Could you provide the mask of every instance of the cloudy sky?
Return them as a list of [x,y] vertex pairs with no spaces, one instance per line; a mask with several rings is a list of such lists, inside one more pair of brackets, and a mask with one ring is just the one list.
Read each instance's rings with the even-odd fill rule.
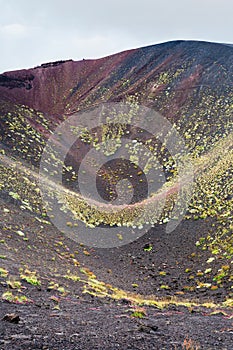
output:
[[171,40],[183,39],[213,41],[218,42],[233,43],[233,0],[227,0],[84,0],[0,0],[0,46],[1,50],[0,67],[0,72],[17,69],[33,67],[42,63],[71,58],[77,60],[84,58],[97,58],[128,49],[134,48]]

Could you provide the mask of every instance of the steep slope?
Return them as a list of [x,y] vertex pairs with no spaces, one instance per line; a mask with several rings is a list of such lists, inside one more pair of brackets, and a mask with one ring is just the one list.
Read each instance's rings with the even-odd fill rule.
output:
[[75,62],[71,60],[45,64],[35,68],[21,71],[7,72],[1,75],[0,85],[1,99],[30,107],[51,116],[57,116],[68,115],[79,109],[87,107],[91,104],[109,100],[114,101],[121,99],[127,94],[134,94],[138,92],[141,96],[140,101],[152,104],[158,110],[165,105],[164,100],[169,98],[170,102],[168,107],[170,111],[169,116],[175,116],[182,105],[187,104],[189,96],[195,97],[192,106],[195,108],[196,97],[207,92],[209,88],[214,95],[221,95],[231,91],[232,83],[232,47],[211,43],[177,41],[124,52],[96,60],[86,60]]
[[[134,106],[145,106],[162,114],[178,131],[189,150],[189,158],[193,163],[195,180],[194,193],[190,201],[186,219],[190,219],[190,225],[195,220],[206,220],[206,226],[201,221],[200,226],[204,232],[198,236],[197,246],[210,254],[204,261],[202,271],[188,272],[190,285],[185,286],[191,290],[223,287],[231,293],[232,282],[232,216],[233,200],[232,196],[233,162],[232,148],[233,106],[233,50],[231,46],[213,43],[176,41],[124,52],[97,60],[70,61],[50,63],[32,69],[5,73],[0,76],[0,117],[1,137],[0,187],[2,199],[14,201],[20,208],[42,216],[46,215],[38,186],[38,171],[42,153],[49,138],[59,123],[78,111],[85,111],[104,102],[118,102],[123,101]],[[76,186],[79,168],[83,158],[91,146],[95,148],[95,141],[91,132],[84,135],[76,143],[80,150],[74,154],[72,149],[68,154],[65,165],[63,186],[55,186],[51,178],[46,185],[47,192],[61,200],[61,195],[69,201],[69,205],[63,201],[60,210],[63,217],[68,210],[67,229],[73,231],[80,220],[97,227],[101,224],[106,225],[128,225],[132,216],[136,217],[138,213],[135,209],[139,207],[148,194],[141,191],[144,178],[133,176],[131,182],[135,191],[139,190],[134,205],[127,207],[123,217],[100,217],[97,206],[91,214],[89,208],[84,207],[80,193]],[[157,221],[150,217],[154,224],[167,222],[173,205],[173,200],[178,188],[175,167],[168,152],[155,142],[152,135],[142,134],[141,141],[150,143],[155,155],[162,163],[171,197],[171,203],[167,203],[167,209]],[[113,166],[105,167],[101,176],[100,187],[106,198],[111,202],[110,192],[114,196],[117,183],[116,178],[128,178],[129,167],[122,169],[113,162]],[[140,141],[134,129],[127,126],[123,132],[132,140]],[[63,135],[64,144],[68,143],[69,135]],[[115,282],[120,286],[121,280],[119,275]],[[211,262],[216,263],[216,268],[209,268]],[[138,222],[140,226],[149,220],[143,217],[144,222]],[[104,132],[96,138],[99,143]],[[163,285],[170,288],[169,281]],[[216,227],[210,229],[210,222]],[[92,173],[88,166],[85,171]],[[120,150],[116,157],[122,156]],[[137,174],[142,171],[138,168]]]
[[[138,103],[151,107],[171,121],[176,122],[181,129],[180,131],[192,148],[205,148],[204,141],[210,145],[220,136],[231,127],[232,107],[232,47],[211,43],[177,41],[125,52],[97,60],[85,60],[78,62],[69,61],[46,64],[32,69],[5,73],[0,76],[0,84],[1,114],[12,112],[20,107],[22,111],[16,110],[16,116],[20,112],[31,126],[47,137],[49,132],[46,128],[51,130],[58,121],[62,120],[76,111],[86,109],[105,101],[122,101],[128,96],[137,95]],[[42,123],[41,118],[34,116],[34,112],[42,112],[45,116],[47,127]],[[6,121],[1,119],[1,130],[7,129]],[[29,107],[31,111],[25,110]],[[205,135],[205,139],[201,136]]]

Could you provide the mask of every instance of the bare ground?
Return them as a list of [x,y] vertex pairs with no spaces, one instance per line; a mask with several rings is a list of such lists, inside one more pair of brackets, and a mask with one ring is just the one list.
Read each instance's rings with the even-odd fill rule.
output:
[[[196,240],[211,228],[211,220],[185,221],[170,235],[165,234],[164,226],[157,226],[135,242],[121,248],[107,249],[92,249],[73,242],[59,232],[51,225],[39,222],[32,214],[22,211],[14,204],[1,199],[0,205],[2,214],[0,231],[1,255],[0,266],[8,271],[8,277],[0,277],[0,296],[8,291],[15,295],[24,295],[28,298],[25,303],[6,301],[3,297],[0,302],[0,350],[27,349],[49,349],[53,350],[70,349],[179,349],[232,349],[233,345],[232,335],[233,331],[232,309],[223,307],[222,302],[226,301],[227,289],[220,289],[216,291],[185,287],[195,285],[195,281],[191,282],[184,270],[188,267],[193,271],[201,270],[208,256],[208,252],[200,252],[195,246]],[[85,293],[84,282],[64,278],[68,274],[76,275],[85,280],[88,276],[80,272],[85,267],[96,274],[98,280],[124,290],[143,295],[153,295],[170,302],[163,309],[158,306],[138,306],[128,297],[114,300],[108,296],[102,298],[91,295],[99,289],[88,289],[91,294]],[[20,277],[20,272],[25,270],[36,271],[41,285],[32,285]],[[7,318],[10,313],[19,316],[14,324]],[[214,306],[206,308],[201,304],[212,301]],[[51,288],[51,283],[60,285],[65,289]],[[191,306],[184,301],[196,300],[196,305]],[[13,282],[21,281],[21,287],[16,289]],[[24,237],[17,234],[18,229],[24,232]],[[139,312],[143,318],[139,318],[134,312]],[[169,289],[162,289],[163,285],[168,285]],[[150,252],[145,248],[152,246]]]

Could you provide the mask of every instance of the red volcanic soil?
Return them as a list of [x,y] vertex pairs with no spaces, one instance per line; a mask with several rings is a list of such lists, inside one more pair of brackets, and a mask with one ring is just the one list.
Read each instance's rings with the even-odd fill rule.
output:
[[[204,288],[204,282],[212,282],[200,271],[205,271],[207,261],[212,257],[211,252],[196,246],[196,241],[214,233],[216,221],[212,218],[183,221],[172,233],[167,234],[164,225],[157,225],[137,240],[125,246],[109,249],[94,249],[72,241],[49,222],[49,218],[35,213],[30,207],[30,200],[22,202],[8,194],[14,190],[14,183],[10,183],[11,188],[0,188],[0,269],[0,297],[0,350],[94,350],[143,350],[229,350],[233,349],[232,295],[231,291],[232,280],[227,280],[217,288]],[[131,95],[137,97],[140,104],[153,108],[173,122],[180,121],[180,132],[187,135],[193,150],[197,147],[209,151],[214,143],[229,131],[233,116],[229,113],[232,95],[233,76],[232,71],[233,63],[232,46],[228,45],[193,41],[176,41],[127,51],[97,60],[84,60],[77,62],[71,60],[48,63],[31,69],[2,73],[0,77],[0,132],[1,152],[13,162],[14,156],[37,167],[46,141],[57,124],[75,112],[86,110],[103,102],[122,102]],[[85,283],[93,271],[98,280],[91,291],[100,292],[103,286],[114,287],[145,296],[151,296],[171,302],[164,308],[145,305],[141,307],[125,296],[117,301],[109,296],[102,298],[83,292],[92,287]],[[37,271],[41,284],[31,285],[21,274],[24,270]],[[78,166],[89,146],[84,144],[75,160]],[[6,300],[6,292],[19,296],[24,295],[27,299],[22,302],[18,299]],[[217,274],[223,263],[223,257],[213,263],[213,272]],[[139,186],[136,201],[144,199],[147,195]],[[4,180],[9,180],[8,174],[1,163]],[[65,161],[73,162],[72,151]],[[103,193],[105,183],[100,181],[99,185]],[[202,305],[210,300],[213,304],[208,307]],[[187,305],[187,300],[195,301],[195,305]],[[82,278],[75,281],[69,275]],[[227,297],[231,304],[226,306]],[[101,280],[106,284],[97,284]]]
[[72,108],[76,107],[87,96],[97,90],[99,86],[103,85],[111,73],[113,68],[118,66],[132,53],[129,51],[109,57],[96,60],[86,60],[75,62],[71,60],[45,64],[33,69],[24,70],[6,73],[1,76],[1,96],[20,104],[26,105],[32,108],[53,116],[61,116],[66,113],[68,114],[72,112]]
[[[231,71],[232,57],[232,47],[224,45],[212,43],[189,41],[175,41],[168,43],[127,51],[96,60],[84,60],[76,62],[70,60],[44,64],[38,67],[31,69],[9,72],[0,75],[0,96],[2,100],[17,104],[22,104],[43,112],[49,117],[63,118],[63,115],[69,115],[76,111],[104,101],[119,101],[126,95],[139,93],[141,102],[147,105],[154,106],[158,112],[162,108],[168,117],[176,116],[180,109],[194,92],[197,93],[210,87],[219,91],[223,89],[231,88],[231,77],[226,74]],[[168,107],[163,104],[163,95],[168,86],[170,90],[170,102]],[[166,75],[160,77],[165,71]]]

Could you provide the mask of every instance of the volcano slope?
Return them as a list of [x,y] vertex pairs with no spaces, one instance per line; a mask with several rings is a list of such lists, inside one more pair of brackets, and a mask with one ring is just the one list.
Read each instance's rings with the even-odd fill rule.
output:
[[[0,150],[0,197],[1,217],[0,240],[0,293],[1,297],[0,324],[0,349],[231,349],[233,292],[232,285],[233,250],[232,246],[233,178],[232,116],[233,104],[232,82],[233,46],[212,43],[176,41],[124,52],[97,60],[65,61],[44,64],[32,69],[3,73],[0,77],[0,125],[1,129]],[[179,199],[178,189],[186,190],[178,174],[177,166],[167,148],[148,132],[140,132],[129,124],[130,116],[135,114],[140,106],[158,112],[177,130],[188,150],[185,160],[192,163],[193,174],[192,193],[189,199],[187,211],[182,205],[178,208],[185,218],[168,233],[167,228],[173,210]],[[83,131],[73,145],[69,148],[69,133],[63,132],[60,144],[67,152],[62,170],[63,174],[61,184],[54,177],[56,167],[52,166],[52,175],[39,170],[43,153],[49,140],[59,125],[77,113],[81,121],[89,110],[110,102],[118,106],[122,101],[128,109],[126,120],[119,119],[123,126],[114,128],[110,126]],[[112,161],[102,166],[95,181],[100,195],[110,204],[117,198],[117,183],[124,178],[129,182],[126,192],[133,188],[133,200],[120,213],[104,215],[96,198],[92,198],[93,207],[87,205],[78,185],[80,165],[90,149],[95,149],[98,156],[98,144],[113,138],[118,145],[122,137],[130,141],[128,147],[131,161],[123,163],[121,146],[111,149]],[[85,245],[79,237],[80,221],[97,234],[101,226],[119,228],[115,246],[107,249]],[[166,183],[159,184],[158,193],[148,193],[148,181],[150,171],[157,167],[156,158],[161,163]],[[125,244],[122,228],[129,228],[133,231],[146,225],[149,219],[150,229],[129,244]],[[64,225],[62,230],[57,228],[50,212],[51,198],[60,204],[55,208]],[[153,214],[154,205],[163,194],[166,188],[166,202],[159,216]],[[52,164],[59,164],[57,153],[51,151],[46,158],[49,172]],[[148,146],[154,155],[137,151],[135,144]],[[97,176],[90,165],[85,163],[86,178]],[[148,157],[147,169],[137,166],[137,159]],[[142,207],[148,209],[139,221],[135,220]],[[42,199],[40,190],[41,182],[48,197]]]

